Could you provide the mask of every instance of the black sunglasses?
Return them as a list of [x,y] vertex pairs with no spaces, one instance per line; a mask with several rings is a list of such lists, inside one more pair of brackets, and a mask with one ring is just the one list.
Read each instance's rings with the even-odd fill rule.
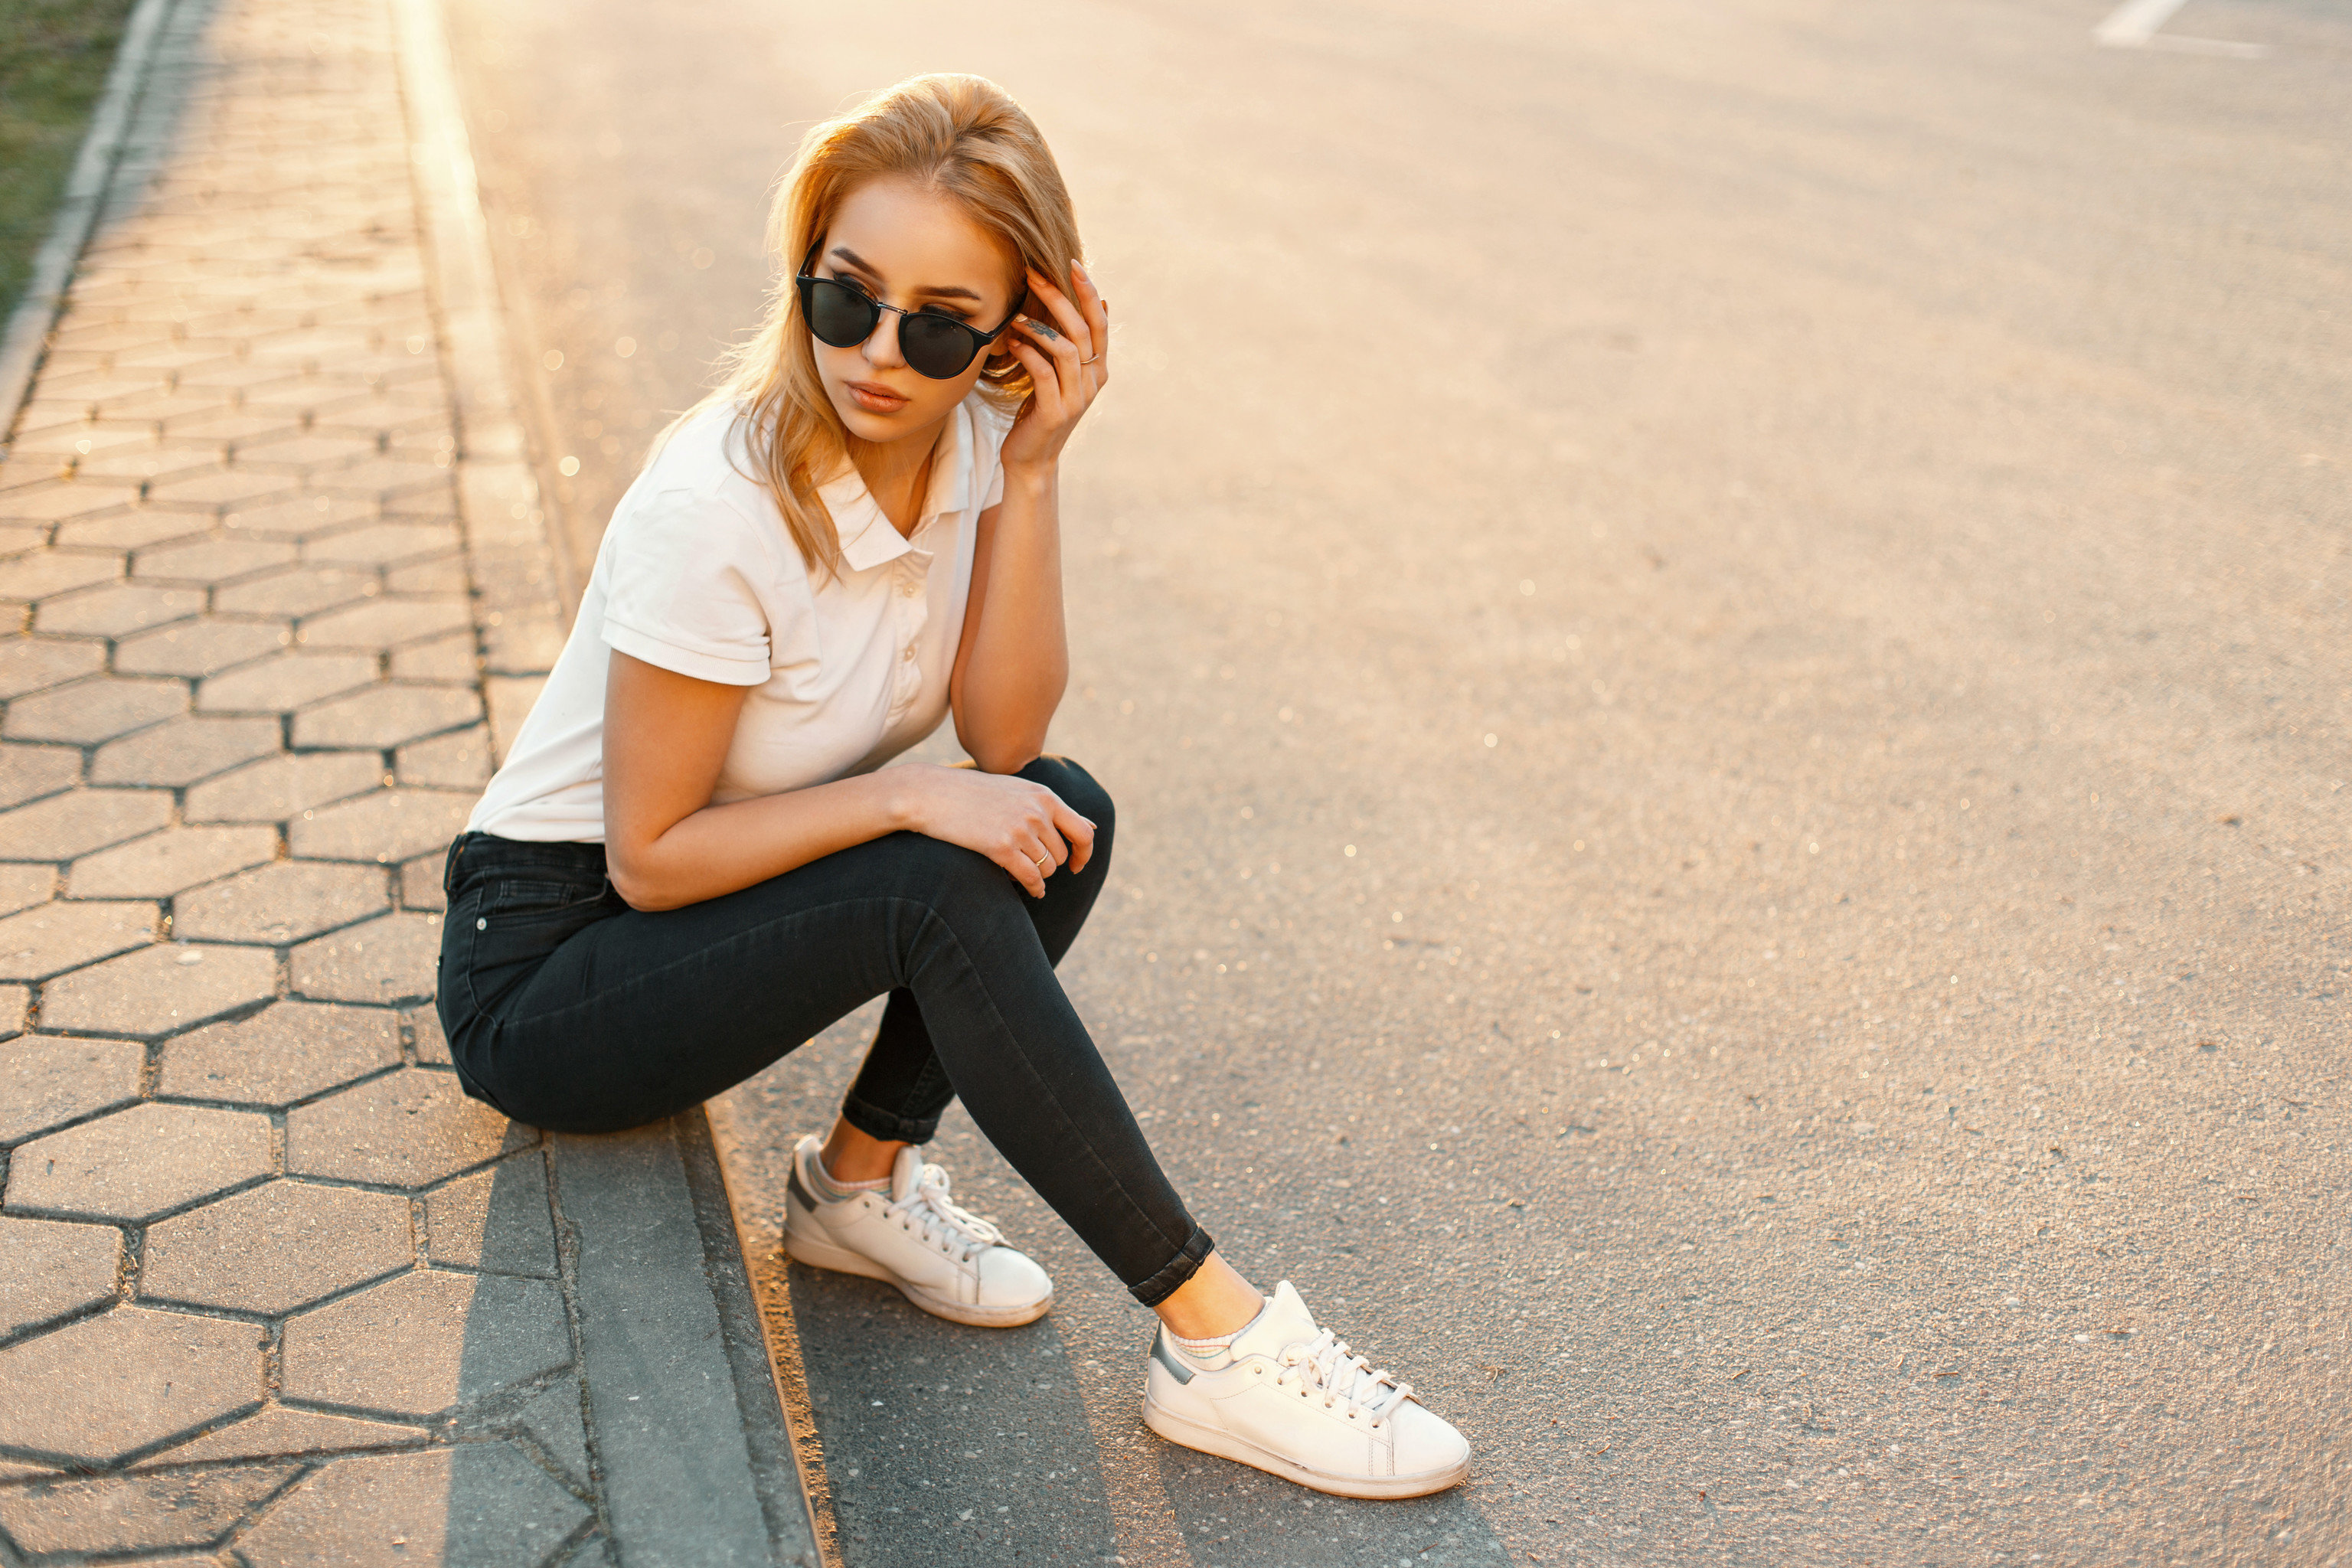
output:
[[884,310],[900,315],[898,339],[901,356],[911,369],[927,378],[943,380],[955,378],[1020,316],[1019,305],[997,328],[984,332],[958,319],[928,308],[913,312],[881,303],[860,289],[838,279],[815,278],[807,272],[822,243],[812,246],[795,279],[804,319],[816,340],[836,348],[855,347],[866,342],[878,327]]

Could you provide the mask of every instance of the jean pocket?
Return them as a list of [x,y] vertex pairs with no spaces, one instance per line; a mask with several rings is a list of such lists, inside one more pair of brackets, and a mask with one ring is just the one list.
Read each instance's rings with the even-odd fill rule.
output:
[[503,924],[575,915],[603,903],[611,890],[609,880],[507,878],[492,880],[484,891],[483,915],[494,923]]

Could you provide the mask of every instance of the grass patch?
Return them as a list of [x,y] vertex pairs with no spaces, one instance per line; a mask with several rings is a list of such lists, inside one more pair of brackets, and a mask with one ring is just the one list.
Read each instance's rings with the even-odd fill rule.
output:
[[47,235],[121,36],[133,0],[0,0],[0,322],[5,322],[28,284],[32,260]]

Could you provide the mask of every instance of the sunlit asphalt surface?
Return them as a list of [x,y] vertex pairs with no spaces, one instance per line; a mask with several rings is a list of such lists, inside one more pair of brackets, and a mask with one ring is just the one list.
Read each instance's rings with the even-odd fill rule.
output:
[[[1246,1272],[1282,1278],[1473,1437],[1474,1482],[1417,1504],[1346,1503],[1160,1444],[1135,1419],[1149,1320],[957,1114],[936,1147],[967,1195],[1055,1273],[1053,1317],[1009,1334],[953,1329],[859,1280],[791,1276],[846,1563],[2328,1563],[2351,1551],[2345,1098],[2352,695],[2347,365],[2352,365],[2352,23],[2322,0],[2189,0],[2168,33],[2269,45],[2263,59],[2091,45],[2105,4],[1194,5],[1180,7],[454,0],[486,189],[534,363],[565,528],[582,563],[649,436],[758,305],[764,195],[803,123],[916,68],[971,68],[1012,87],[1055,139],[1118,323],[1115,385],[1067,459],[1065,500],[1076,675],[1055,736],[1120,802],[1113,889],[1064,972],[1179,1186]],[[771,1222],[791,1139],[827,1120],[863,1040],[852,1019],[730,1099]]]

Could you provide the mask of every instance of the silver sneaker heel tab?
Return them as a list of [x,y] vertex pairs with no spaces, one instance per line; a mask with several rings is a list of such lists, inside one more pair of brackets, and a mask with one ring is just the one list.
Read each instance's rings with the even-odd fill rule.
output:
[[1155,1333],[1150,1356],[1173,1376],[1180,1385],[1189,1384],[1194,1374],[1194,1370],[1184,1364],[1183,1360],[1167,1342],[1166,1332],[1164,1329]]

